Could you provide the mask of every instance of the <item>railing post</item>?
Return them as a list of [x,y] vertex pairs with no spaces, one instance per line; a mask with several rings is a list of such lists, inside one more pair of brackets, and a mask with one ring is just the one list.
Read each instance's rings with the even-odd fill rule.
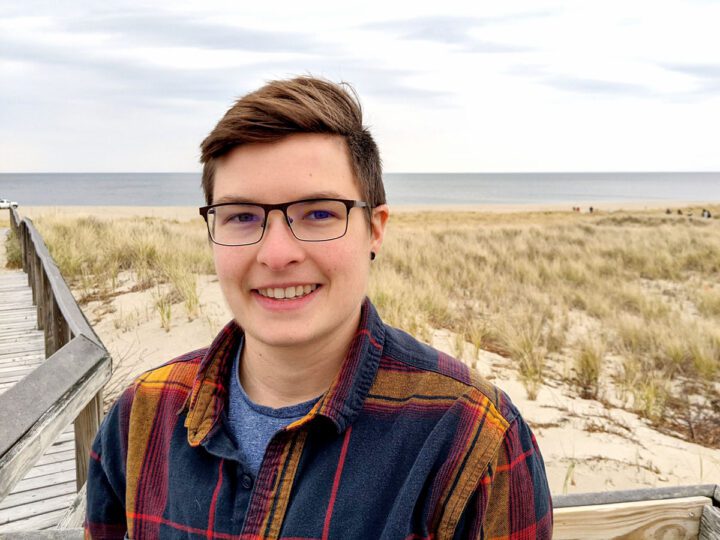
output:
[[18,239],[20,244],[22,248],[22,261],[23,271],[27,272],[29,252],[29,243],[30,241],[28,232],[26,227],[21,226],[19,230],[20,231],[20,235]]
[[54,333],[55,310],[57,307],[53,295],[52,288],[49,277],[45,274],[44,286],[43,291],[44,307],[43,311],[44,319],[45,354],[46,359],[56,352],[53,339]]
[[44,329],[44,299],[43,295],[45,279],[44,270],[37,254],[36,254],[31,258],[34,276],[33,293],[33,300],[36,306],[37,320],[37,328],[40,330]]
[[89,462],[90,451],[96,434],[99,429],[102,418],[103,404],[103,392],[101,389],[77,417],[74,423],[75,439],[76,467],[76,479],[78,492],[86,482]]

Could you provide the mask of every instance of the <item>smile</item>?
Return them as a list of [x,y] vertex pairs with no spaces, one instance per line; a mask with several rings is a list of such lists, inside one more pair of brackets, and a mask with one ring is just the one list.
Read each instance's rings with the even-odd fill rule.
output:
[[267,288],[257,289],[257,292],[262,296],[275,299],[288,299],[301,298],[313,292],[318,288],[318,284],[301,285],[282,288]]

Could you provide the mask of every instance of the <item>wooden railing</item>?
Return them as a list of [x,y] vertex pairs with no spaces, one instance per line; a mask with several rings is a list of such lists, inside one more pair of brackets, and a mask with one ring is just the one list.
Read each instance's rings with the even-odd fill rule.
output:
[[614,538],[651,539],[686,539],[713,540],[720,539],[720,485],[709,484],[702,485],[578,494],[553,497],[554,515],[554,539],[559,540],[581,539],[585,540]]
[[11,229],[20,241],[23,269],[27,274],[37,312],[38,328],[44,330],[46,359],[40,366],[0,396],[0,501],[6,496],[70,422],[74,422],[76,457],[76,478],[78,491],[85,484],[90,450],[102,417],[102,389],[111,376],[111,357],[86,319],[67,286],[39,233],[28,218],[21,219],[15,208],[10,210]]

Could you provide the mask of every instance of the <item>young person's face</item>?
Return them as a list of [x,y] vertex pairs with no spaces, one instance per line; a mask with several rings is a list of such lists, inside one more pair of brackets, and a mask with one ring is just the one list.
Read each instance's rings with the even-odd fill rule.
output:
[[[248,345],[255,341],[274,347],[302,346],[332,341],[334,335],[347,335],[357,327],[361,304],[367,289],[371,251],[379,251],[389,210],[384,205],[373,210],[372,226],[368,226],[366,208],[354,208],[349,211],[347,231],[341,238],[320,242],[307,242],[296,239],[279,210],[270,212],[262,240],[257,244],[231,247],[213,244],[215,266],[223,293],[238,324],[244,329]],[[215,173],[213,204],[236,201],[275,204],[317,197],[361,200],[360,190],[355,182],[344,140],[340,137],[317,134],[296,134],[272,143],[263,143],[240,146],[221,159]],[[301,297],[279,299],[267,297],[267,289],[284,289],[303,286]],[[307,295],[308,286],[315,289]]]

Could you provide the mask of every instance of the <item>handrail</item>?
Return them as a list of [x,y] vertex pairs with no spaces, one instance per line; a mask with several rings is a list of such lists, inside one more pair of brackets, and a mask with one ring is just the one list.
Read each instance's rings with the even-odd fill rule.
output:
[[110,365],[108,352],[81,335],[75,338],[23,379],[0,396],[0,408],[3,412],[0,422],[0,431],[4,435],[0,442],[0,500],[7,496],[15,485],[43,454],[45,450],[94,397],[110,376]]
[[720,485],[712,484],[697,485],[629,490],[622,490],[605,492],[558,495],[553,495],[553,507],[556,509],[560,508],[608,504],[655,500],[660,500],[700,496],[713,499],[715,505],[720,507]]
[[27,273],[37,311],[38,328],[44,330],[46,361],[0,397],[0,431],[3,435],[0,445],[0,501],[10,492],[15,484],[54,441],[56,437],[69,422],[74,420],[76,456],[76,481],[78,490],[85,484],[91,446],[102,417],[102,389],[111,376],[111,360],[110,355],[78,306],[41,236],[29,218],[21,218],[16,209],[10,208],[10,225],[21,245],[23,270]]

